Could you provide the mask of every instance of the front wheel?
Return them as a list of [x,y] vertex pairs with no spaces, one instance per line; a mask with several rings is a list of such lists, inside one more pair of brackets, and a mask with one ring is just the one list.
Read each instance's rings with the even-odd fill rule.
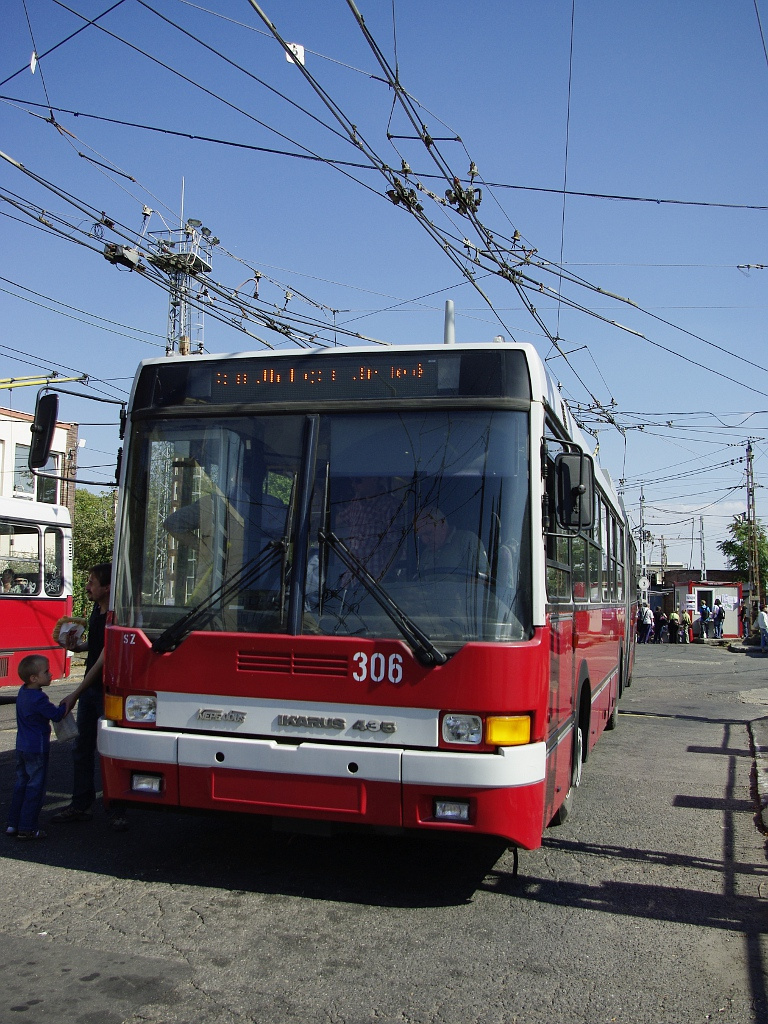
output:
[[575,790],[580,785],[582,773],[583,755],[583,735],[581,727],[577,725],[574,736],[573,760],[570,786],[563,802],[557,810],[549,824],[555,826],[565,823],[572,812]]

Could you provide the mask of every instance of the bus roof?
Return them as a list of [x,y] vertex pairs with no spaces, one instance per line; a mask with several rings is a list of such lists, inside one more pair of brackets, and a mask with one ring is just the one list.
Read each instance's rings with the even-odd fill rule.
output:
[[0,497],[0,520],[12,520],[28,524],[55,525],[69,527],[71,523],[69,511],[66,506],[28,500],[23,498],[17,497],[10,498]]

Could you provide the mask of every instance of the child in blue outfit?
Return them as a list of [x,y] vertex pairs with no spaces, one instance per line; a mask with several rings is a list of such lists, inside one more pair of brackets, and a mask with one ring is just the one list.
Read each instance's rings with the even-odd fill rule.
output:
[[38,828],[38,818],[45,796],[50,743],[51,721],[61,721],[68,711],[65,705],[55,706],[41,690],[52,682],[48,659],[39,655],[29,655],[20,662],[18,672],[23,684],[18,693],[16,704],[17,727],[15,784],[7,822],[6,835],[15,836],[19,840],[38,840],[47,838],[47,833]]

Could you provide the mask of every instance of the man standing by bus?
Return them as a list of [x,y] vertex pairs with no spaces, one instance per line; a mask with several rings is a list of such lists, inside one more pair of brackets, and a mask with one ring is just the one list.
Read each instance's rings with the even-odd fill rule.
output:
[[[71,804],[53,816],[50,821],[60,823],[91,821],[96,794],[95,785],[95,764],[98,722],[103,712],[103,689],[102,670],[104,657],[105,629],[111,586],[111,563],[101,563],[91,567],[85,589],[87,596],[94,602],[84,642],[76,642],[72,633],[68,635],[67,648],[75,652],[87,651],[84,677],[78,688],[63,700],[69,711],[79,700],[77,716],[78,736],[73,747],[73,787]],[[124,827],[124,818],[112,818],[113,827]]]

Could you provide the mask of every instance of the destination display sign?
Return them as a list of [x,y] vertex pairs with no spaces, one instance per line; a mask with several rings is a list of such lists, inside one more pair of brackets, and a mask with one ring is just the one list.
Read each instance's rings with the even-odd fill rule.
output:
[[458,385],[460,366],[457,360],[440,363],[437,358],[399,357],[392,359],[349,358],[331,359],[257,360],[244,367],[228,364],[214,371],[211,379],[212,399],[216,402],[251,400],[270,401],[284,397],[289,400],[295,396],[327,399],[357,397],[407,397],[420,394],[434,394],[441,390],[454,391]]
[[524,351],[484,349],[442,351],[415,349],[412,353],[377,351],[364,354],[339,351],[239,357],[197,361],[192,357],[163,364],[149,364],[141,370],[133,405],[133,409],[191,405],[318,404],[335,401],[382,400],[477,397],[530,399],[530,384]]

